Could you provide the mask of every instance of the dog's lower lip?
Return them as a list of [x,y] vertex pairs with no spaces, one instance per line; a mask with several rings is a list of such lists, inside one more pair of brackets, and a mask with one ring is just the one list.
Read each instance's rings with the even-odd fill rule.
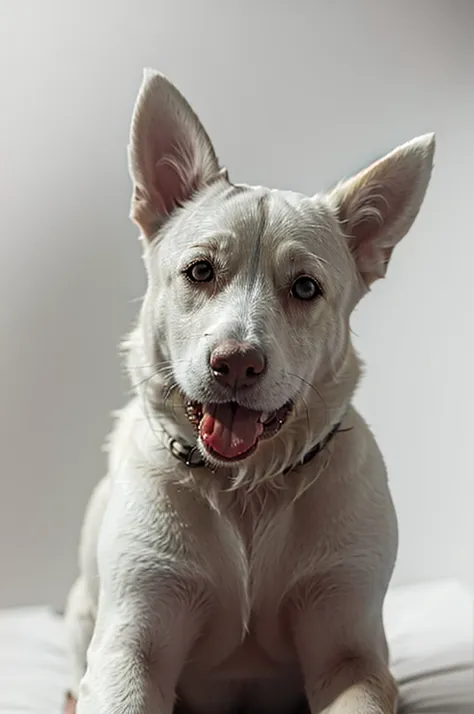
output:
[[258,441],[252,447],[238,456],[233,458],[227,458],[216,452],[210,447],[206,446],[203,442],[204,447],[209,454],[214,458],[220,461],[227,463],[235,463],[243,460],[249,457],[254,453],[258,446]]

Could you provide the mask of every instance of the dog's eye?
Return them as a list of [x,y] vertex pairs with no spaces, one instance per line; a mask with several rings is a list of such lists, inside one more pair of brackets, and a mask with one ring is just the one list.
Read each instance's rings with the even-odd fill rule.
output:
[[307,301],[313,300],[322,295],[322,288],[316,280],[308,276],[299,276],[294,282],[291,289],[292,296],[297,299]]
[[205,260],[201,260],[194,263],[187,268],[184,272],[186,276],[190,281],[195,282],[209,282],[213,280],[214,276],[214,271],[211,263]]

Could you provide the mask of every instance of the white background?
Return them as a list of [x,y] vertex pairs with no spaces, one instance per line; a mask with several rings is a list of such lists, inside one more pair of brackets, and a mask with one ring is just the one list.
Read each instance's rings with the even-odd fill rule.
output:
[[100,445],[110,426],[109,412],[124,402],[125,386],[115,348],[134,315],[145,286],[136,229],[127,221],[130,189],[125,152],[130,115],[144,65],[162,70],[176,82],[200,114],[233,180],[316,192],[413,136],[435,129],[438,137],[436,168],[426,201],[413,230],[396,252],[387,280],[376,287],[353,318],[356,341],[369,369],[357,399],[386,455],[400,521],[401,547],[395,583],[452,575],[473,583],[472,548],[474,398],[473,179],[474,157],[474,3],[469,0],[346,0],[199,0],[30,0],[1,0],[0,235],[0,604],[47,602],[61,603],[76,569],[76,541],[86,498],[105,467]]

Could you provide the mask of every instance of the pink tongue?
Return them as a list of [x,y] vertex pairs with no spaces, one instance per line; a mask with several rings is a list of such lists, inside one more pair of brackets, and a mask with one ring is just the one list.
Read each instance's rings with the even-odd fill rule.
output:
[[245,453],[254,446],[263,431],[263,425],[259,420],[261,416],[261,412],[251,410],[233,403],[213,404],[204,405],[204,414],[200,426],[200,434],[204,443],[218,454],[228,459],[235,458]]

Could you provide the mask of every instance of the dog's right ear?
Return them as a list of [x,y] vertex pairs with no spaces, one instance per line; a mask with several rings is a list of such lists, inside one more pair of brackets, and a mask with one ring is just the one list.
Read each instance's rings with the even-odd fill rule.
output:
[[162,75],[152,70],[145,70],[141,87],[136,102],[131,126],[129,146],[129,168],[134,185],[130,218],[139,226],[145,238],[151,239],[174,209],[192,198],[193,194],[220,176],[226,176],[225,170],[220,170],[215,152],[208,136],[195,113],[179,91]]

